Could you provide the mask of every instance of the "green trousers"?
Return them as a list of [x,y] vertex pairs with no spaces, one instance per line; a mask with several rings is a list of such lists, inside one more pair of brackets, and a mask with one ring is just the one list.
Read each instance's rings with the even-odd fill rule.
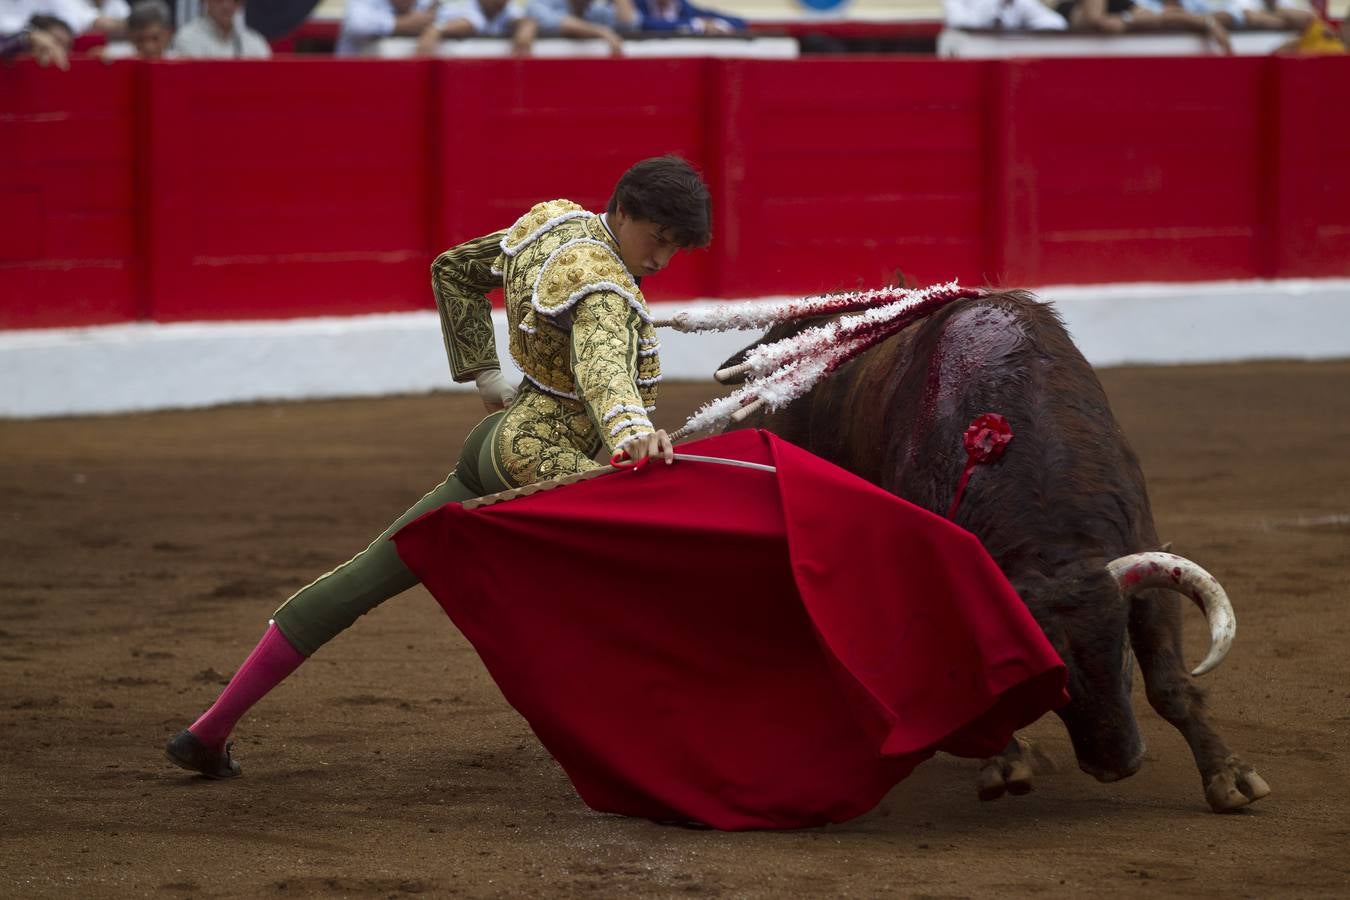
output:
[[424,496],[386,529],[363,551],[292,595],[274,614],[273,621],[291,644],[307,657],[379,604],[417,584],[419,580],[401,561],[390,538],[408,522],[449,502],[458,502],[507,489],[512,486],[501,482],[491,461],[493,435],[504,414],[498,411],[485,419],[469,434],[454,471],[439,485]]

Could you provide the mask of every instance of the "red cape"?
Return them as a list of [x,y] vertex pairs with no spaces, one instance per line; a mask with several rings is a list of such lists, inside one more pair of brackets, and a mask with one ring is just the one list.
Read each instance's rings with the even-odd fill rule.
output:
[[1064,666],[1004,577],[972,534],[766,432],[741,431],[681,446],[678,451],[775,465],[778,473],[696,462],[658,463],[471,511],[450,503],[410,523],[394,537],[401,556],[473,644],[502,691],[564,768],[584,801],[597,810],[729,829],[797,827],[844,821],[869,810],[918,764],[938,750],[976,758],[1000,753],[1014,732],[1066,700]]

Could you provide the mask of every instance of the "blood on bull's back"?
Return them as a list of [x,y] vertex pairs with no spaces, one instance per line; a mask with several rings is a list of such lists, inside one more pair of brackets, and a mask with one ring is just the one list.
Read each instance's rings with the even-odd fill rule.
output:
[[[1158,547],[1143,475],[1137,458],[1116,421],[1096,374],[1074,345],[1053,308],[1015,292],[955,304],[916,326],[907,336],[908,363],[895,375],[896,389],[885,398],[888,440],[878,484],[940,514],[949,510],[966,459],[960,436],[974,419],[985,412],[1006,417],[1014,437],[998,463],[974,469],[953,520],[976,533],[1006,572],[1028,565],[1045,571],[1088,557],[1112,558]],[[863,364],[896,372],[883,352]]]

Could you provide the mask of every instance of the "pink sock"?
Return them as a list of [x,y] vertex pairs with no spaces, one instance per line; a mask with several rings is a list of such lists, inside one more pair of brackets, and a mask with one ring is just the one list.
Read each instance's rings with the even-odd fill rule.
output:
[[226,740],[240,718],[272,689],[297,669],[306,657],[294,648],[273,622],[269,622],[269,626],[261,639],[237,671],[216,701],[189,729],[207,747],[222,751]]

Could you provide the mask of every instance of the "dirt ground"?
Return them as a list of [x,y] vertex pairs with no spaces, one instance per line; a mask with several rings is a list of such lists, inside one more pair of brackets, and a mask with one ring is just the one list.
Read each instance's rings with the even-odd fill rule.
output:
[[[0,424],[0,896],[49,896],[677,896],[1331,896],[1350,896],[1350,678],[1350,362],[1108,370],[1102,374],[1119,418],[1143,460],[1161,536],[1222,579],[1241,622],[1234,652],[1208,680],[1217,727],[1272,785],[1272,795],[1242,814],[1211,815],[1184,741],[1135,697],[1150,754],[1139,775],[1105,786],[1078,772],[1058,721],[1044,720],[1031,730],[1060,765],[1028,796],[978,803],[971,762],[942,756],[925,764],[871,813],[843,826],[783,833],[719,834],[591,813],[487,677],[473,652],[421,588],[386,605],[328,646],[246,718],[235,736],[245,778],[211,783],[169,766],[161,745],[209,703],[287,594],[352,553],[443,475],[480,410],[470,395],[244,406],[205,411]],[[660,422],[676,425],[712,388],[667,385]],[[1193,658],[1205,647],[1199,613],[1187,621]]]

